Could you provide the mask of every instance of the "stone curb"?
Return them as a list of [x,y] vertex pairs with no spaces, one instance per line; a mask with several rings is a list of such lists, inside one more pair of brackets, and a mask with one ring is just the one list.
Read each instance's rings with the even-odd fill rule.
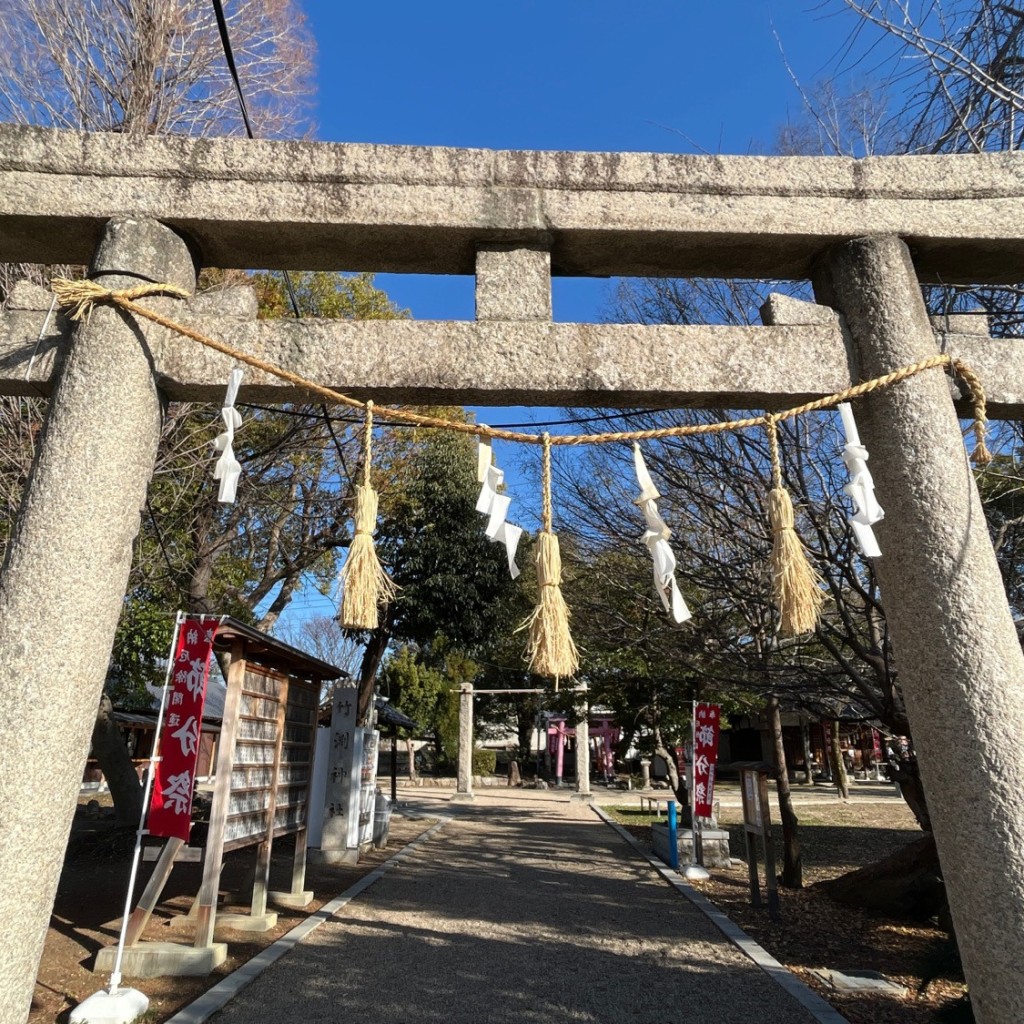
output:
[[593,811],[671,885],[707,917],[722,933],[731,942],[812,1015],[819,1024],[850,1024],[847,1020],[827,1002],[801,981],[787,968],[773,957],[703,895],[682,880],[681,876],[652,855],[642,844],[598,806],[594,804]]
[[434,825],[372,871],[297,925],[291,930],[168,1019],[164,1024],[202,1024],[221,1009],[262,973],[350,902],[380,879],[388,870],[406,858],[408,854],[431,837],[451,820],[451,816],[443,816]]

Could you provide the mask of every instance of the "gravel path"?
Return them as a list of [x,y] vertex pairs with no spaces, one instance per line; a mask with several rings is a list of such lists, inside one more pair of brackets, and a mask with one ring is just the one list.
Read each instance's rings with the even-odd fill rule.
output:
[[623,841],[585,807],[552,794],[529,798],[487,794],[470,805],[451,805],[457,816],[332,920],[262,975],[213,1019],[219,1023],[357,1021],[361,1024],[519,1024],[573,1022],[593,1024],[675,1024],[703,1018],[721,1024],[813,1024],[813,1018],[732,945],[699,912],[641,863]]

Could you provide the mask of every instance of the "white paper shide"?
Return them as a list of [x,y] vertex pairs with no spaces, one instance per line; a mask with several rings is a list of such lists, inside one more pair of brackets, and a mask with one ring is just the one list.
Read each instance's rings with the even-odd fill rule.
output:
[[236,496],[237,486],[241,473],[241,466],[235,456],[233,449],[234,432],[242,426],[241,416],[234,406],[243,374],[242,368],[234,368],[231,373],[221,414],[226,429],[213,442],[214,448],[221,453],[214,469],[214,478],[220,482],[218,500],[223,503],[233,503]]
[[671,532],[658,512],[656,502],[660,495],[652,481],[638,444],[634,443],[634,465],[641,492],[635,502],[644,514],[647,528],[641,539],[646,545],[652,557],[655,588],[661,599],[666,611],[670,614],[676,623],[681,623],[691,618],[691,614],[679,589],[675,577],[676,559],[668,542]]
[[518,545],[523,529],[505,520],[511,503],[511,498],[499,492],[504,480],[504,473],[493,464],[492,448],[489,442],[481,438],[478,447],[478,480],[482,487],[475,509],[489,518],[484,534],[492,541],[505,545],[510,573],[513,580],[519,576],[520,572],[515,560]]
[[879,557],[881,553],[872,526],[884,518],[884,513],[875,496],[873,480],[867,467],[868,451],[861,443],[850,403],[842,403],[837,406],[843,424],[846,440],[842,453],[842,459],[847,468],[850,479],[843,492],[850,497],[854,504],[855,510],[849,521],[861,553],[866,557]]

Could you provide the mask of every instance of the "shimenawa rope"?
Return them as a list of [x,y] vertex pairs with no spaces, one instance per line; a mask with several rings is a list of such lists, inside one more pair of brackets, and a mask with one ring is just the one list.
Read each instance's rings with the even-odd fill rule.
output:
[[[986,398],[981,382],[967,364],[942,353],[895,370],[887,374],[781,412],[735,420],[642,430],[574,435],[527,434],[438,418],[400,409],[380,408],[377,415],[395,422],[438,428],[480,437],[543,446],[542,525],[537,548],[539,603],[522,627],[529,630],[528,653],[532,672],[555,677],[574,676],[580,662],[568,628],[569,613],[561,593],[561,562],[557,538],[552,531],[550,446],[604,444],[720,433],[764,426],[768,432],[773,485],[767,501],[774,542],[771,557],[773,589],[780,612],[780,633],[794,635],[813,630],[824,598],[820,577],[813,568],[795,531],[792,502],[782,483],[776,424],[806,413],[823,410],[892,385],[938,366],[952,370],[968,387],[974,412],[975,463],[983,467],[993,458],[986,444]],[[394,598],[396,588],[380,565],[373,544],[378,498],[370,483],[371,442],[374,404],[354,399],[196,331],[136,302],[140,298],[158,294],[187,299],[189,292],[169,284],[154,283],[123,290],[110,290],[92,281],[56,279],[51,284],[61,306],[72,306],[71,320],[86,318],[97,303],[117,306],[263,372],[336,403],[365,411],[363,484],[357,485],[356,530],[343,574],[345,588],[341,617],[343,625],[372,630],[378,623],[377,608]]]

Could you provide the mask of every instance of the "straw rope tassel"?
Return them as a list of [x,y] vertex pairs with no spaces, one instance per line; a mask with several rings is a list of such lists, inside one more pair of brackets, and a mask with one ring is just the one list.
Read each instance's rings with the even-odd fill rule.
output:
[[973,427],[976,441],[975,449],[971,458],[975,465],[983,468],[994,459],[986,443],[987,432],[986,395],[981,381],[969,366],[960,360],[954,359],[951,364],[954,371],[969,388],[973,407],[974,417]]
[[373,537],[376,528],[378,505],[378,495],[371,485],[373,402],[367,402],[364,435],[363,483],[356,486],[355,532],[342,573],[343,595],[340,616],[341,625],[346,628],[359,629],[375,629],[379,626],[378,608],[387,605],[396,595],[397,587],[385,572],[376,554]]
[[561,591],[561,560],[557,536],[552,531],[550,439],[546,432],[543,436],[542,463],[542,529],[538,537],[536,555],[539,601],[532,613],[520,628],[528,630],[527,653],[530,671],[541,676],[554,677],[557,689],[559,679],[573,676],[579,668],[579,656],[569,630],[569,611]]
[[765,419],[769,442],[773,485],[768,497],[768,509],[773,541],[770,559],[773,598],[780,615],[779,633],[784,636],[796,636],[813,631],[817,624],[824,597],[821,578],[810,563],[801,541],[795,530],[795,521],[792,501],[782,482],[776,417],[769,415]]

